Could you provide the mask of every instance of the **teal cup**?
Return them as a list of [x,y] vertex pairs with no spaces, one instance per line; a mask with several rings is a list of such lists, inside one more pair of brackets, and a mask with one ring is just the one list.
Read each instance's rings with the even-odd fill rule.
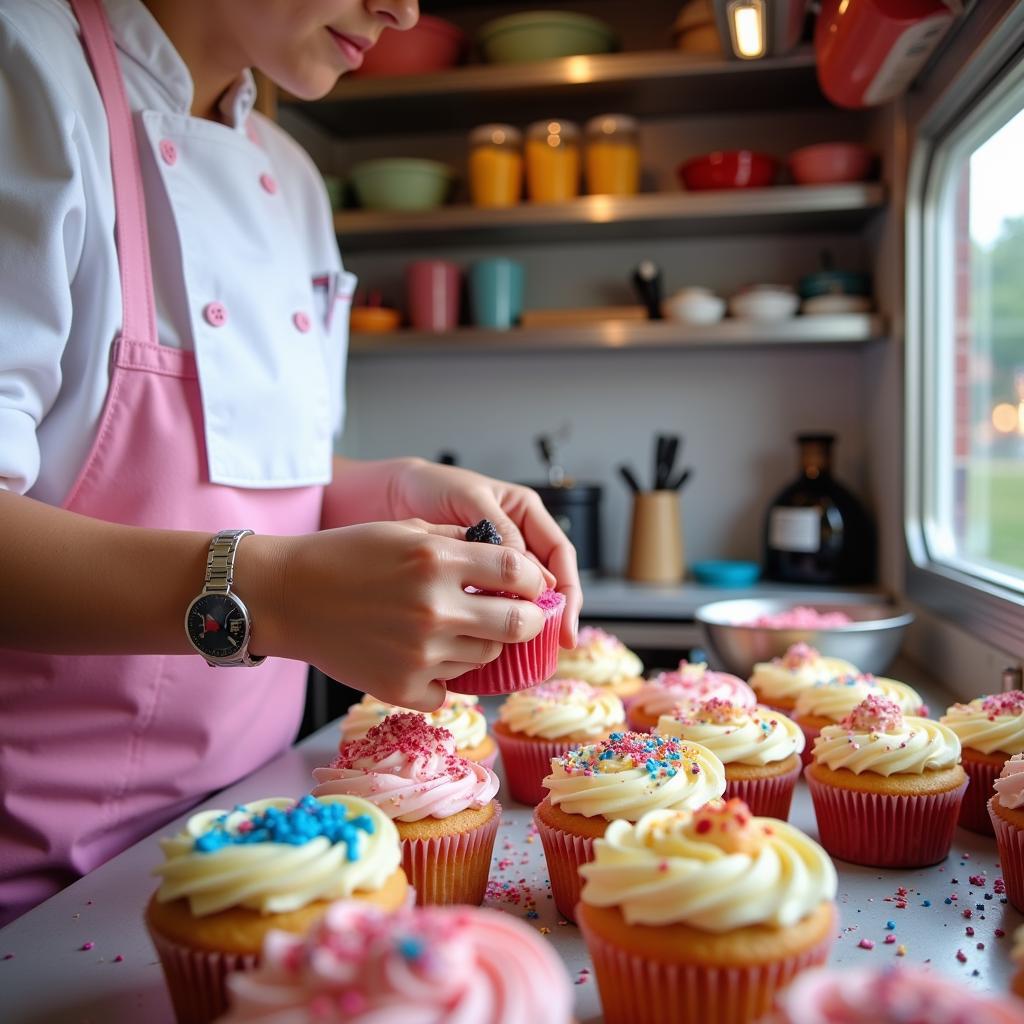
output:
[[504,258],[492,258],[478,261],[471,266],[469,272],[469,296],[473,322],[478,326],[492,329],[505,330],[513,327],[518,323],[522,313],[524,280],[523,264]]

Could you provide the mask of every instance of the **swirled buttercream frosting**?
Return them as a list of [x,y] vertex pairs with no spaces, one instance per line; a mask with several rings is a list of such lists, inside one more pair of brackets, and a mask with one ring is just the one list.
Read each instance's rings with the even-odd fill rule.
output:
[[1024,691],[1016,690],[975,699],[967,703],[955,703],[940,720],[957,734],[963,746],[987,754],[1002,752],[1009,755],[1024,752]]
[[625,723],[625,714],[622,702],[613,692],[592,686],[580,680],[566,679],[553,679],[545,683],[510,694],[499,709],[499,720],[513,733],[547,740],[568,739],[584,742],[604,735],[610,730]]
[[441,708],[431,713],[420,713],[381,701],[368,694],[350,708],[340,721],[341,742],[345,743],[365,737],[369,730],[390,715],[406,713],[419,713],[431,725],[448,729],[454,737],[457,749],[466,750],[479,746],[486,737],[486,720],[478,705],[478,697],[449,692]]
[[557,673],[558,677],[582,680],[594,686],[603,686],[642,676],[643,666],[640,658],[616,637],[597,627],[585,627],[580,630],[575,649],[559,651]]
[[631,710],[656,719],[663,714],[669,713],[677,704],[688,701],[699,702],[712,698],[718,698],[742,706],[754,706],[757,702],[756,696],[747,684],[737,677],[724,672],[708,671],[706,663],[689,663],[683,660],[677,670],[660,674],[645,685],[630,702]]

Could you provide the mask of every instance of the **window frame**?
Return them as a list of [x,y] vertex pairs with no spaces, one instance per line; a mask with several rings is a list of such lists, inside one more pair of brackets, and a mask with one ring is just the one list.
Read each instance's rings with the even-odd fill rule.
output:
[[929,520],[930,496],[938,489],[941,503],[952,501],[952,481],[937,482],[939,446],[952,443],[952,425],[937,415],[937,407],[950,392],[952,363],[939,357],[950,352],[953,324],[940,318],[941,282],[948,281],[954,252],[949,242],[952,229],[946,199],[956,180],[950,169],[1024,106],[1024,4],[1018,4],[995,35],[981,44],[917,124],[908,168],[905,231],[906,275],[904,521],[907,593],[913,600],[1014,656],[1024,656],[1024,580],[933,553],[937,524]]

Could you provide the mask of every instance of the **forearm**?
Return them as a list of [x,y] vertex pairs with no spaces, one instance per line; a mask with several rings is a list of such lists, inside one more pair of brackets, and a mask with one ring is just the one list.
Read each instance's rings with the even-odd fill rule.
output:
[[[193,654],[184,632],[184,614],[189,602],[201,589],[211,534],[121,526],[86,517],[0,490],[0,647],[55,653],[146,653]],[[237,589],[250,606],[254,621],[253,646],[257,650],[259,621],[269,627],[274,597],[262,553],[274,539],[249,537],[240,544],[236,572]]]
[[407,458],[367,461],[335,456],[332,483],[325,489],[321,524],[322,528],[332,528],[362,523],[388,521],[407,516],[395,508],[393,484],[398,473],[422,460]]

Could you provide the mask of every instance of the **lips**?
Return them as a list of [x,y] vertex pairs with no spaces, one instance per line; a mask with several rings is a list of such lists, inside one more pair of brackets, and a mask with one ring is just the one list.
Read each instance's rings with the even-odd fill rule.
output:
[[350,68],[355,69],[362,65],[365,51],[372,46],[373,41],[363,37],[350,35],[338,32],[328,26],[327,30],[333,41]]

